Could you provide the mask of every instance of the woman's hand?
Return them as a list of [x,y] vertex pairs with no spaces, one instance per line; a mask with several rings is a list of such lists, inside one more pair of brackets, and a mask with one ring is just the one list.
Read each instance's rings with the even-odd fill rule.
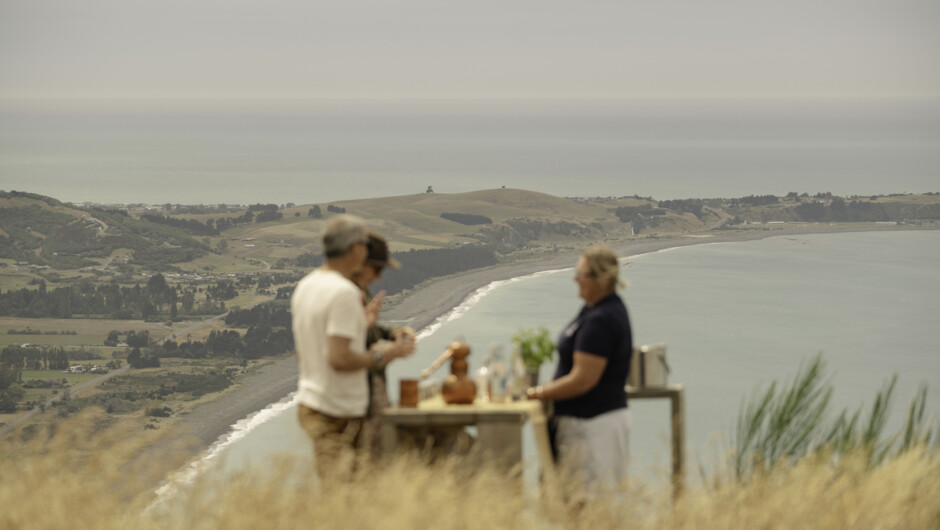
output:
[[544,387],[541,385],[535,387],[531,387],[526,390],[526,398],[529,400],[540,400],[540,401],[544,399]]

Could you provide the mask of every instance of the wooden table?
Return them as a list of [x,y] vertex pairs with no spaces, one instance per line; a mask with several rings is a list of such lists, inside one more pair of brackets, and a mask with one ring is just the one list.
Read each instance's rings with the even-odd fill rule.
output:
[[476,403],[469,405],[447,405],[439,395],[421,401],[416,408],[400,407],[390,407],[384,411],[383,434],[383,447],[385,454],[394,454],[398,451],[401,438],[410,430],[431,427],[458,427],[475,426],[477,430],[478,455],[506,469],[521,465],[523,460],[522,439],[522,427],[526,421],[532,422],[539,462],[544,475],[553,475],[554,465],[549,442],[546,418],[541,401],[522,401],[502,403]]
[[[522,464],[522,427],[527,420],[532,423],[543,480],[553,480],[555,470],[548,436],[547,423],[542,403],[538,401],[523,401],[503,403],[476,403],[469,405],[446,405],[440,395],[421,401],[416,408],[392,407],[385,409],[383,427],[383,446],[385,454],[394,454],[399,450],[400,440],[410,431],[421,428],[438,427],[442,428],[476,426],[478,435],[479,456],[488,455],[487,460],[509,469]],[[629,400],[669,398],[671,405],[672,474],[674,495],[679,496],[684,486],[684,457],[685,435],[684,412],[684,390],[682,385],[669,385],[664,387],[626,388]]]

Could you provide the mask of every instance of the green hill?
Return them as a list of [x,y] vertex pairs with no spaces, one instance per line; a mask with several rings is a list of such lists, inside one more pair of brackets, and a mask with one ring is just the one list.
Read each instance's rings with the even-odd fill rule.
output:
[[0,257],[35,266],[47,266],[54,269],[75,269],[98,266],[118,249],[127,249],[129,263],[155,270],[166,270],[174,263],[191,261],[206,254],[209,248],[182,230],[133,217],[125,211],[70,206],[51,198],[28,193],[0,191]]

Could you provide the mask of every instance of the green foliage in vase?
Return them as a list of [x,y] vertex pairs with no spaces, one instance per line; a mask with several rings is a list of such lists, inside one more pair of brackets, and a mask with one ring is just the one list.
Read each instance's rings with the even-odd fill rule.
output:
[[520,329],[512,338],[512,342],[518,345],[521,356],[527,370],[531,372],[537,371],[544,362],[552,360],[555,348],[555,344],[550,337],[547,328],[541,326],[535,330],[531,329]]

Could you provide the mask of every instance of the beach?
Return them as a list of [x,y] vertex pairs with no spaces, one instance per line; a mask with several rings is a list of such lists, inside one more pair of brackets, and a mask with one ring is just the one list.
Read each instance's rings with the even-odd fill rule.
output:
[[[286,355],[272,360],[249,374],[235,387],[223,393],[216,399],[201,405],[179,419],[175,424],[196,454],[205,450],[229,432],[233,424],[270,405],[283,399],[295,390],[297,373],[296,361],[292,355]],[[407,324],[419,331],[450,311],[479,289],[494,282],[545,271],[573,267],[581,251],[577,250],[527,258],[425,282],[384,310],[381,317],[382,322],[396,325]],[[748,241],[778,236],[861,231],[910,230],[916,227],[892,225],[847,225],[808,224],[804,225],[773,225],[747,230],[685,235],[614,242],[606,242],[621,258],[689,245]]]

